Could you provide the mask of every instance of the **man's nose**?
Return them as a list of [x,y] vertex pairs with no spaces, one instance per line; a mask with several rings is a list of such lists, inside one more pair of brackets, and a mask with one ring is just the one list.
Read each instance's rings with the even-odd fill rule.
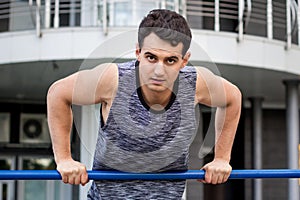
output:
[[164,66],[163,62],[158,62],[155,67],[155,68],[154,72],[156,76],[163,76],[165,72],[164,67]]

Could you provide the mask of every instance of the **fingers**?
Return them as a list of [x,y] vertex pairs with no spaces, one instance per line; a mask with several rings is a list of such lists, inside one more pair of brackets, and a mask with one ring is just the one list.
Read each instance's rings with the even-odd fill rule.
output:
[[221,184],[227,181],[230,175],[231,171],[231,167],[218,167],[211,165],[207,165],[202,168],[204,171],[205,169],[205,175],[204,180],[198,180],[203,183],[214,184]]
[[61,175],[62,179],[62,181],[66,184],[73,184],[78,185],[80,184],[84,186],[89,180],[88,181],[88,176],[87,171],[85,166],[80,163],[74,163],[73,161],[72,165],[70,165],[58,166],[57,169]]
[[83,187],[87,182],[88,184],[89,179],[88,181],[88,175],[86,169],[85,170],[85,171],[82,175],[81,173],[81,178],[80,182],[82,185]]

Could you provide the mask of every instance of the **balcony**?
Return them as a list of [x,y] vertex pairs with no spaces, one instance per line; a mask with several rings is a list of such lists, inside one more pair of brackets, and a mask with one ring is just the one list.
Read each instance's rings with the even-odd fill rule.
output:
[[[156,8],[164,8],[174,10],[186,17],[193,31],[193,42],[191,48],[192,55],[191,60],[193,64],[212,63],[217,72],[239,85],[245,93],[245,97],[255,95],[262,95],[270,97],[271,102],[283,104],[284,92],[281,79],[298,77],[300,70],[298,66],[300,53],[299,42],[299,15],[298,3],[294,0],[206,0],[200,1],[182,0],[42,0],[5,0],[0,3],[0,61],[2,72],[0,82],[4,93],[0,94],[0,98],[9,99],[43,99],[50,83],[77,70],[82,66],[83,61],[99,57],[106,61],[115,61],[111,58],[133,59],[136,40],[135,32],[140,21],[147,12]],[[16,74],[14,85],[23,85],[24,89],[16,88],[4,81],[9,74]],[[40,84],[36,92],[31,92],[30,85]],[[24,73],[29,69],[33,72],[24,78]],[[275,86],[261,87],[261,85],[269,85],[271,81]],[[27,79],[31,82],[28,86]]]
[[101,27],[104,34],[108,34],[109,29],[116,27],[136,27],[139,23],[142,17],[150,10],[157,8],[168,9],[177,11],[187,18],[191,27],[195,29],[231,32],[238,34],[238,39],[242,40],[244,34],[264,37],[271,39],[285,41],[288,48],[293,44],[299,44],[298,5],[296,0],[234,0],[203,0],[201,1],[193,0],[95,0],[83,1],[79,0],[3,0],[0,4],[0,32],[6,32],[30,30],[36,30],[36,35],[40,38],[45,30],[66,27]]
[[[164,8],[174,10],[185,16],[194,32],[194,41],[201,44],[214,61],[222,63],[231,58],[225,59],[213,56],[218,52],[208,50],[205,45],[210,37],[212,41],[216,39],[227,45],[234,44],[230,48],[240,47],[243,43],[247,48],[256,43],[255,48],[261,48],[263,44],[270,44],[266,51],[270,49],[279,49],[286,53],[291,49],[298,50],[300,43],[298,19],[299,14],[298,3],[294,0],[266,0],[262,1],[254,0],[205,0],[201,1],[185,0],[92,0],[85,1],[74,0],[5,0],[0,3],[0,39],[1,43],[0,52],[0,64],[55,59],[83,59],[88,57],[89,53],[97,47],[95,44],[99,44],[113,36],[127,31],[136,29],[140,21],[147,12],[155,8]],[[238,60],[228,61],[233,64],[252,65],[252,63],[237,63],[242,59],[238,58]],[[279,68],[289,71],[283,63]],[[264,66],[264,63],[257,63],[257,67]],[[294,54],[293,50],[288,54]],[[293,70],[289,72],[300,72]],[[291,60],[287,58],[282,60]],[[291,69],[290,63],[287,63]]]

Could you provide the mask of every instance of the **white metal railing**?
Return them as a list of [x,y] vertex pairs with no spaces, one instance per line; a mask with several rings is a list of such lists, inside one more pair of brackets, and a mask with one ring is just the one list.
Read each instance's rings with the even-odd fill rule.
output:
[[244,14],[245,4],[244,0],[239,0],[238,15],[238,41],[242,41],[243,37],[244,25]]
[[[11,31],[35,29],[38,37],[41,37],[43,29],[58,28],[62,26],[101,26],[104,34],[108,34],[109,27],[122,26],[136,26],[144,15],[150,10],[156,8],[164,8],[174,10],[180,13],[188,19],[192,28],[209,29],[216,31],[228,31],[237,32],[237,40],[242,42],[244,34],[256,34],[255,31],[259,32],[259,29],[255,30],[255,26],[259,25],[264,27],[263,33],[257,35],[263,35],[270,39],[277,39],[286,41],[286,48],[289,49],[294,42],[300,45],[300,26],[298,22],[300,19],[300,7],[296,0],[287,0],[283,1],[277,0],[181,0],[87,0],[83,1],[79,0],[30,0],[26,1],[10,0],[3,0],[0,4],[0,31]],[[191,17],[194,20],[190,21]]]

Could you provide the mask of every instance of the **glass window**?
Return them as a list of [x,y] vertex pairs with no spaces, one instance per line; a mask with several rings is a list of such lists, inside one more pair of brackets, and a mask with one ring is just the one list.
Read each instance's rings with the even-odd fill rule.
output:
[[26,30],[35,29],[35,19],[36,21],[35,14],[36,6],[35,4],[31,6],[28,3],[28,1],[12,1],[10,4],[9,26],[9,28],[10,31],[22,30]]
[[[42,180],[27,180],[25,181],[24,182],[24,200],[31,200],[46,199],[47,197],[47,186],[46,181]],[[40,170],[55,169],[53,159],[43,158],[27,158],[22,160],[22,169],[27,170]]]
[[10,159],[0,158],[0,170],[8,170],[12,169],[12,160]]
[[[108,1],[107,6],[107,15],[108,13],[107,19],[110,26],[137,26],[145,15],[151,10],[162,7],[162,5],[169,9],[174,10],[175,7],[174,0],[160,1],[162,0],[115,0],[111,1]],[[98,0],[98,24],[102,24],[103,20],[103,2],[102,0]]]
[[[71,185],[65,185],[59,180],[55,181],[51,180],[26,180],[24,181],[20,181],[19,188],[20,193],[19,195],[19,199],[30,200],[38,200],[42,199],[55,200],[61,200],[70,199]],[[20,163],[21,169],[26,170],[52,170],[56,168],[55,162],[53,158],[33,158],[25,157],[20,159]],[[63,191],[64,194],[59,193]]]
[[25,190],[24,195],[25,193],[24,200],[32,200],[37,199],[35,200],[42,199],[46,199],[46,182],[44,181],[35,181],[28,180],[25,184]]
[[9,15],[10,5],[9,0],[2,0],[0,3],[0,32],[7,31],[8,31],[9,25]]
[[127,26],[132,25],[132,7],[129,2],[118,2],[114,3],[114,25],[117,26]]
[[8,143],[10,138],[9,139],[10,133],[10,114],[8,113],[0,113],[0,143]]
[[[173,10],[177,9],[181,14],[183,12],[182,7],[183,1],[179,0],[175,1],[176,0],[108,0],[106,5],[107,11],[107,19],[109,26],[137,26],[140,22],[151,10],[155,9],[164,8],[168,9]],[[103,0],[98,0],[98,25],[101,25],[103,22]]]
[[[0,182],[0,199],[3,200],[8,200],[15,199],[14,196],[14,181],[8,180],[3,180],[1,181]],[[11,157],[0,157],[0,170],[9,170],[14,169],[14,159]]]
[[[68,27],[68,26],[72,27],[76,26],[80,26],[80,19],[81,5],[81,1],[79,0],[60,0],[59,3],[59,27]],[[51,25],[53,28],[54,24],[54,20],[55,6],[55,1],[51,1],[51,6],[50,4],[51,10]]]
[[[1,194],[0,196],[2,200],[6,200],[8,195],[8,184],[5,182],[1,182],[0,187]],[[7,159],[1,159],[0,162],[0,169],[3,170],[7,170],[11,169],[11,160]]]
[[159,8],[159,5],[157,1],[141,0],[142,1],[137,1],[137,7],[136,5],[137,9],[137,24],[139,24],[142,19],[146,16],[148,12],[156,8]]
[[166,0],[166,9],[173,10],[175,10],[175,4],[174,0]]

